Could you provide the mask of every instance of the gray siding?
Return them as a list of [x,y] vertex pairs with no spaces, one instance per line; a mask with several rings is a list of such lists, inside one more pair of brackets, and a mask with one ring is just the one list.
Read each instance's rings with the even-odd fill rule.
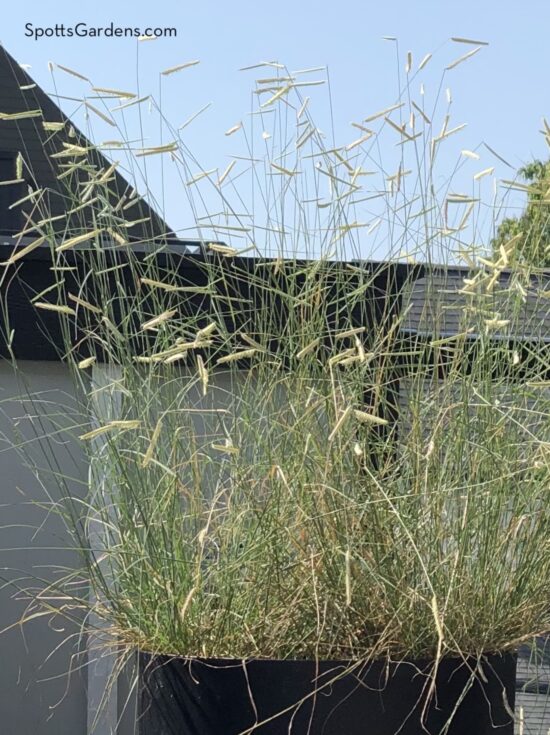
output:
[[[470,302],[470,297],[460,291],[464,286],[464,278],[470,277],[469,270],[461,268],[434,268],[432,272],[421,278],[416,279],[406,290],[403,297],[403,305],[410,308],[402,328],[415,332],[433,334],[437,336],[448,336],[463,331],[465,327],[473,326],[470,314],[465,309]],[[509,328],[493,332],[494,336],[550,340],[550,274],[532,276],[524,298],[522,297],[512,273],[503,270],[499,280],[499,285],[491,296],[484,298],[483,303],[478,299],[475,305],[484,305],[489,312],[499,312],[501,319],[509,319],[511,323]],[[546,296],[541,296],[541,292],[546,292]]]
[[550,692],[547,691],[550,686],[550,640],[539,639],[529,646],[525,646],[520,649],[518,663],[518,688],[516,696],[516,709],[518,720],[517,732],[519,733],[521,723],[524,735],[547,735],[550,731]]

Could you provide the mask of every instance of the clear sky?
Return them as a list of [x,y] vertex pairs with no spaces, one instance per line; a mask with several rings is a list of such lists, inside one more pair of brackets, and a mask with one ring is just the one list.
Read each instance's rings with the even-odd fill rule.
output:
[[[81,5],[74,0],[3,2],[1,42],[20,63],[31,64],[30,73],[47,92],[54,91],[48,60],[78,70],[99,86],[137,91],[159,95],[159,70],[199,58],[199,65],[162,79],[162,104],[165,115],[177,126],[210,101],[213,105],[181,134],[205,167],[224,167],[234,152],[233,138],[223,134],[250,110],[254,74],[239,72],[238,68],[264,60],[279,60],[292,69],[326,65],[329,69],[336,139],[354,140],[350,121],[359,120],[395,101],[398,91],[395,43],[382,40],[383,35],[399,38],[400,75],[409,49],[416,64],[431,51],[434,74],[426,78],[428,91],[436,91],[444,66],[473,47],[450,43],[450,36],[461,36],[490,42],[473,58],[445,76],[444,86],[452,87],[454,125],[468,121],[458,146],[474,150],[484,140],[515,167],[547,152],[540,131],[542,118],[550,115],[550,93],[548,55],[548,30],[550,26],[550,3],[546,0],[503,1],[487,0],[392,2],[361,0],[282,0],[268,4],[261,1],[167,0],[99,0]],[[178,36],[140,44],[130,38],[43,38],[38,41],[25,36],[25,23],[37,29],[63,24],[67,27],[82,22],[91,26],[176,27]],[[176,186],[163,186],[155,167],[150,184],[171,225],[182,230],[189,224]],[[82,82],[56,70],[55,81],[59,93],[77,97],[82,93]],[[485,152],[477,167],[498,165],[501,176],[513,173]],[[61,105],[70,115],[78,105],[65,99]],[[160,143],[152,130],[150,145]],[[108,134],[99,126],[97,134],[100,139]]]

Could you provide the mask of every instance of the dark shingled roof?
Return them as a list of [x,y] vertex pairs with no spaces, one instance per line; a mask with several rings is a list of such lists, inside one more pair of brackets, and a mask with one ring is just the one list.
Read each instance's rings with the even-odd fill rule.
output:
[[[50,216],[63,215],[67,212],[69,200],[66,189],[56,176],[63,170],[58,168],[58,159],[51,159],[50,155],[63,149],[63,142],[87,146],[89,142],[52,100],[38,85],[22,91],[21,86],[35,85],[34,81],[4,48],[0,46],[0,112],[9,114],[40,109],[43,116],[17,120],[0,120],[0,156],[21,153],[31,174],[25,170],[26,182],[36,188],[46,189],[44,209]],[[170,227],[142,198],[123,212],[127,222],[147,218],[147,222],[135,226],[128,230],[128,239],[154,241],[175,236]],[[129,198],[133,188],[119,172],[115,171],[113,180],[109,185],[111,200],[116,204],[125,193]],[[87,158],[99,169],[108,167],[111,163],[99,151],[92,151]],[[64,123],[64,128],[60,133],[45,132],[42,121]],[[66,229],[67,219],[65,217],[52,225],[60,232]],[[7,234],[12,229],[0,220],[0,232]],[[22,204],[23,214],[29,211],[31,204]],[[12,202],[27,194],[26,190],[18,196],[12,196]],[[80,212],[79,226],[82,231],[83,220]],[[10,189],[10,184],[2,189]]]

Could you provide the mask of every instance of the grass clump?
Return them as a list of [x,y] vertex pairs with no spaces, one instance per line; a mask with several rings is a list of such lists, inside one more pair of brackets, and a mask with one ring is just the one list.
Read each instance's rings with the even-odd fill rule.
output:
[[[93,589],[91,602],[75,584],[74,571],[34,597],[30,610],[70,614],[80,609],[115,646],[188,656],[302,658],[440,657],[506,650],[550,629],[549,576],[550,431],[548,353],[541,313],[547,318],[545,274],[511,258],[513,239],[491,260],[474,244],[491,223],[482,219],[475,174],[472,194],[439,185],[439,152],[464,126],[450,123],[449,96],[441,129],[434,127],[439,101],[416,95],[417,74],[407,56],[407,78],[395,103],[355,124],[359,137],[344,145],[328,145],[311,117],[301,81],[280,64],[268,64],[270,79],[256,84],[261,129],[235,126],[225,134],[243,134],[246,154],[215,171],[204,171],[157,107],[168,144],[139,145],[146,157],[169,157],[182,181],[203,247],[200,255],[185,255],[166,238],[136,240],[110,187],[111,173],[83,150],[69,149],[62,175],[73,214],[64,232],[54,231],[44,210],[31,228],[51,246],[52,288],[35,306],[59,313],[65,354],[82,398],[82,420],[74,425],[91,463],[91,484],[85,502],[67,493],[55,510],[63,514],[84,562],[78,579]],[[463,149],[457,168],[479,155]],[[455,277],[433,263],[464,268]],[[378,156],[390,140],[388,163]]]

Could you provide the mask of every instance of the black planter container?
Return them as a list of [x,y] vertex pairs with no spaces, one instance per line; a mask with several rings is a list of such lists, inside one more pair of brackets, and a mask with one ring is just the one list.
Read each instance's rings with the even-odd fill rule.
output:
[[[140,658],[140,735],[237,735],[248,732],[258,735],[436,735],[513,735],[513,719],[511,715],[514,705],[516,657],[511,654],[487,656],[482,663],[483,673],[471,681],[471,672],[476,663],[446,658],[439,663],[434,692],[426,707],[432,661],[413,661],[394,663],[376,661],[356,666],[355,671],[336,678],[351,665],[342,661],[274,660],[251,660],[246,662],[224,659],[191,659],[157,656],[141,653]],[[275,716],[271,721],[252,729],[254,725]],[[456,707],[456,711],[447,730],[445,726]]]

